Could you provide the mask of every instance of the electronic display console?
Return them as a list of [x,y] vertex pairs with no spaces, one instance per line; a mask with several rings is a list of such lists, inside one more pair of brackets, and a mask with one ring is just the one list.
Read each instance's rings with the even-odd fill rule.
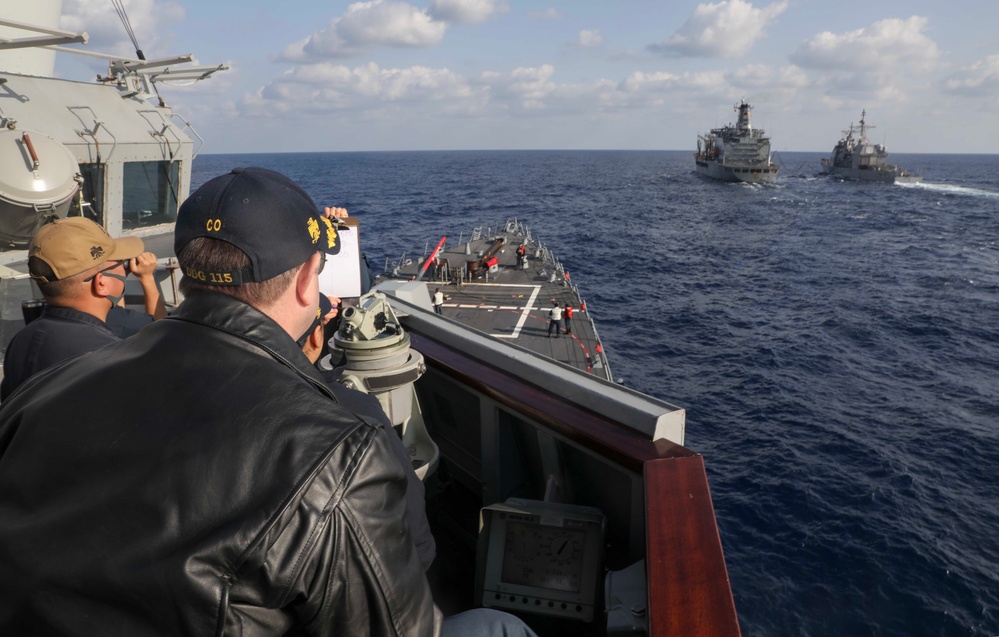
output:
[[597,602],[597,595],[602,578],[605,518],[597,508],[519,499],[511,499],[504,503],[482,508],[477,565],[477,598],[482,606],[592,621]]

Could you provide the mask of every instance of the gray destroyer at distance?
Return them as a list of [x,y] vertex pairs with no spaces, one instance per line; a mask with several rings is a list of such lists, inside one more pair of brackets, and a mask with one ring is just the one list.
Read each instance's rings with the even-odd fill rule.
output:
[[756,183],[771,183],[775,181],[779,167],[771,161],[770,140],[763,129],[753,129],[750,118],[752,106],[743,101],[734,108],[739,113],[737,124],[713,129],[709,133],[698,136],[697,149],[695,156],[697,171],[705,176],[724,181]]
[[865,119],[866,111],[864,110],[858,126],[851,124],[849,129],[843,132],[844,137],[837,142],[829,159],[821,159],[824,173],[846,180],[871,181],[885,183],[918,183],[922,178],[887,162],[888,153],[884,145],[871,143],[866,136],[867,130],[875,127],[866,125]]

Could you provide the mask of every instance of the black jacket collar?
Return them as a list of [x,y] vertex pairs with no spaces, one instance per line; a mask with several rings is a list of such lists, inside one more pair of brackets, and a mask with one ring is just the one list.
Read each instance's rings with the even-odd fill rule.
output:
[[289,334],[271,318],[247,303],[227,295],[207,292],[198,292],[188,296],[175,312],[165,319],[181,320],[202,325],[222,331],[252,344],[264,350],[280,362],[295,370],[335,400],[321,376]]

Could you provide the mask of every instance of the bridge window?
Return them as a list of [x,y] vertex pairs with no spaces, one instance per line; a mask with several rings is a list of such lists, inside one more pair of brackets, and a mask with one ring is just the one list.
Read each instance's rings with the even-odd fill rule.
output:
[[178,208],[179,163],[167,161],[150,161],[148,162],[129,162],[124,164],[123,175],[124,188],[122,208],[123,214],[122,228],[128,230],[175,222]]

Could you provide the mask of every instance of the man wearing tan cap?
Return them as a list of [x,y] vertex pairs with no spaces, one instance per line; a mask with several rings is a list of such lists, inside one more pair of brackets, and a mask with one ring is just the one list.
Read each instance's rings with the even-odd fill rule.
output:
[[35,373],[68,359],[120,340],[105,324],[108,312],[124,294],[125,279],[130,260],[143,253],[143,241],[134,237],[114,239],[99,225],[81,216],[57,220],[40,228],[29,245],[29,273],[41,291],[47,303],[42,315],[17,333],[11,341],[4,358],[4,377],[0,387],[0,400],[5,400],[14,390]]

